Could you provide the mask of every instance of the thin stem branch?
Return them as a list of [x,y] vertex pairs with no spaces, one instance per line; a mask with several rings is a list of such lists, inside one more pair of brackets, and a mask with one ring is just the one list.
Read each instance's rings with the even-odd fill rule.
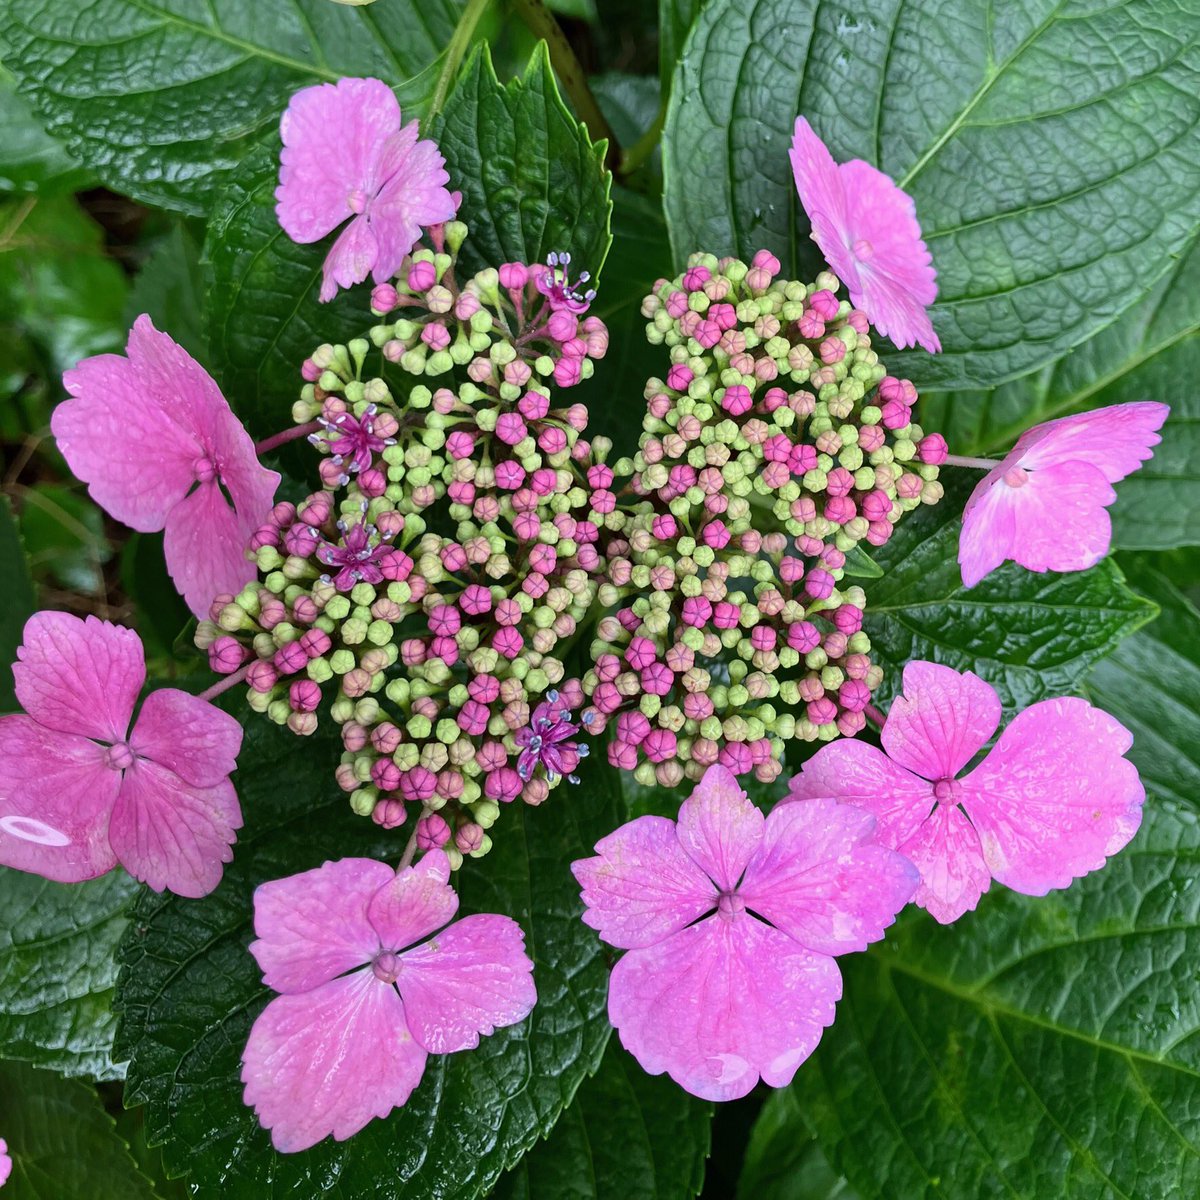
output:
[[886,718],[874,705],[868,704],[864,710],[866,716],[882,730],[884,726]]
[[288,442],[302,438],[318,431],[321,427],[320,423],[314,420],[305,424],[287,429],[255,444],[256,454],[260,456]]
[[411,864],[416,852],[419,821],[414,823],[413,829],[397,866],[397,874]]
[[1000,464],[998,460],[948,454],[943,461],[947,465],[979,469],[990,471]]
[[235,672],[212,685],[197,696],[199,700],[209,701],[245,680],[250,664],[247,664]]
[[445,58],[434,90],[426,120],[433,118],[441,109],[480,21],[492,0],[469,0],[461,16],[445,52]]
[[624,178],[634,174],[650,157],[661,140],[667,109],[667,103],[664,99],[651,126],[634,145],[623,152],[617,171],[619,177]]

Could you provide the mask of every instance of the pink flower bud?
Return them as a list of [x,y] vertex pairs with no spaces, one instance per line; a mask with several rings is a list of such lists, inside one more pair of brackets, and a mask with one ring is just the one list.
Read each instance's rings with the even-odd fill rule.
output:
[[731,742],[721,749],[718,761],[736,775],[745,774],[752,770],[754,765],[753,754],[749,746],[744,743]]
[[400,786],[402,775],[400,769],[391,758],[379,758],[372,764],[371,773],[371,779],[380,790],[387,792],[394,791]]
[[922,438],[918,445],[918,458],[923,464],[938,465],[944,463],[948,452],[948,448],[944,437],[937,433],[931,433]]
[[522,790],[522,781],[517,771],[510,767],[503,767],[487,775],[484,784],[484,793],[488,798],[505,802],[515,800]]
[[836,581],[828,572],[820,569],[810,571],[805,581],[805,592],[814,599],[826,599],[831,595],[835,587]]
[[807,621],[800,621],[788,626],[787,637],[788,645],[800,653],[805,654],[816,648],[820,644],[821,636],[815,625]]
[[371,814],[373,821],[386,829],[393,829],[403,825],[406,819],[406,810],[403,802],[392,798],[378,800]]
[[504,263],[498,268],[499,281],[502,286],[510,290],[518,290],[524,288],[529,276],[528,268],[523,264],[518,262]]
[[425,852],[443,847],[449,840],[451,835],[449,826],[443,817],[436,813],[431,813],[424,816],[418,821],[417,832],[417,847],[420,851]]
[[265,660],[257,660],[250,665],[247,675],[247,682],[252,689],[261,694],[269,693],[276,683],[278,676],[275,667],[269,662]]
[[273,660],[274,666],[280,674],[287,675],[294,674],[304,669],[308,661],[308,656],[299,641],[294,641],[286,644],[276,651]]
[[419,293],[427,291],[436,284],[436,270],[434,264],[428,261],[414,262],[409,269],[406,282],[411,291]]
[[210,668],[216,673],[229,675],[238,670],[246,659],[248,652],[237,640],[229,636],[223,636],[217,638],[209,647],[208,651]]
[[473,822],[468,822],[459,828],[455,835],[455,846],[464,854],[468,854],[479,849],[483,845],[484,831],[481,826]]
[[648,759],[652,762],[658,763],[674,757],[677,750],[677,739],[675,733],[665,729],[657,728],[650,731],[642,744],[642,749]]
[[396,308],[399,303],[399,297],[395,288],[390,283],[383,283],[375,286],[371,293],[371,309],[381,315],[387,314]]

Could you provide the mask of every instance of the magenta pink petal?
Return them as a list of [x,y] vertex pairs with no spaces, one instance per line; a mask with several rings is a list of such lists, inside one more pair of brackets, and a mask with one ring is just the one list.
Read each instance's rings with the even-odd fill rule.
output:
[[717,895],[713,882],[680,847],[674,822],[658,816],[642,816],[620,827],[596,844],[597,856],[572,863],[572,870],[581,887],[585,910],[582,919],[612,945],[623,948],[651,945],[690,923],[715,907]]
[[744,913],[729,920],[716,915],[676,933],[657,945],[628,951],[613,968],[609,994],[609,1016],[623,1043],[650,1075],[665,1072],[691,1094],[710,1100],[731,1100],[747,1094],[761,1078],[772,1086],[786,1086],[832,1020],[841,991],[841,977],[832,958],[808,952],[785,934]]
[[715,765],[708,768],[701,780],[681,806],[677,826],[678,842],[696,864],[724,891],[735,888],[746,866],[762,839],[765,818],[745,794],[734,775],[725,766]]
[[59,732],[117,743],[125,739],[137,698],[145,680],[144,652],[136,632],[89,616],[85,620],[63,612],[43,611],[34,614],[26,623],[13,672],[17,698],[26,712],[40,724]]
[[963,804],[978,831],[987,865],[997,880],[1023,894],[1042,895],[1102,866],[1105,860],[1127,844],[1140,825],[1145,794],[1135,766],[1123,757],[1133,740],[1121,723],[1077,697],[1041,701],[1022,712],[1009,724],[984,762],[961,782]]
[[105,765],[105,748],[85,738],[48,730],[26,715],[0,716],[0,864],[62,882],[77,882],[102,875],[117,864],[108,839],[109,817],[121,783],[120,772]]
[[256,940],[249,946],[263,973],[264,983],[275,991],[287,993],[307,992],[337,976],[371,961],[382,948],[380,938],[366,914],[371,898],[395,876],[391,868],[384,863],[366,858],[348,858],[324,863],[321,867],[261,884],[254,892]]
[[242,726],[236,719],[204,700],[176,689],[165,688],[151,692],[144,702],[130,736],[130,745],[136,755],[156,762],[190,784],[203,787],[216,786],[234,771],[242,740]]
[[749,865],[738,893],[748,908],[810,950],[831,956],[860,950],[878,939],[913,895],[921,876],[907,859],[872,840],[876,820],[864,810],[829,799],[812,799],[778,806],[768,816],[761,846]]
[[838,166],[825,145],[805,117],[798,117],[795,122],[793,140],[789,154],[796,186],[803,206],[810,220],[813,236],[834,271],[844,283],[857,285],[856,264],[842,237],[848,223],[847,200]]
[[962,673],[936,663],[917,661],[904,666],[903,693],[891,705],[880,738],[891,761],[930,780],[953,779],[995,733],[1002,711],[999,697],[991,686],[969,671]]
[[992,876],[984,860],[978,834],[961,809],[953,804],[940,804],[908,841],[898,847],[899,852],[909,858],[921,873],[922,881],[913,897],[914,903],[926,909],[940,923],[949,924],[976,907],[981,896],[989,889]]
[[397,160],[392,176],[383,186],[371,207],[371,226],[377,242],[377,255],[373,269],[374,282],[386,282],[398,273],[405,257],[420,238],[422,227],[452,220],[458,208],[446,186],[449,181],[444,159],[435,143],[429,140],[415,141],[416,121],[410,123],[398,137],[404,136],[410,145],[401,155],[389,154],[389,158]]
[[253,1024],[241,1063],[245,1103],[254,1108],[277,1150],[287,1153],[307,1149],[330,1135],[340,1142],[405,1103],[423,1076],[426,1054],[413,1040],[406,1025],[403,1006],[395,988],[379,981],[368,968],[302,993],[274,997]]
[[971,588],[1004,563],[1015,558],[1018,545],[1017,511],[1011,495],[1012,489],[1003,484],[1003,475],[1014,462],[1015,456],[1010,455],[999,467],[990,472],[976,485],[964,509],[958,554],[962,580],[965,587]]
[[8,1179],[11,1173],[13,1164],[6,1141],[0,1137],[0,1187],[2,1187]]
[[328,253],[323,266],[323,279],[318,298],[324,302],[332,299],[340,288],[347,288],[366,279],[375,265],[379,254],[379,249],[373,225],[367,214],[354,218],[339,235]]
[[234,787],[228,780],[208,789],[192,786],[156,763],[140,759],[125,773],[111,819],[109,837],[114,854],[129,873],[158,892],[166,888],[179,895],[193,898],[209,894],[220,882],[224,864],[232,860],[236,829],[242,827],[241,813]]
[[1109,483],[1115,483],[1135,471],[1152,456],[1151,448],[1161,441],[1158,431],[1166,420],[1170,411],[1167,405],[1154,402],[1136,402],[1108,407],[1057,419],[1036,427],[1020,438],[1017,449],[1022,451],[1021,466],[1033,470],[1067,461],[1086,462],[1101,472]]
[[428,941],[401,954],[397,982],[410,1031],[418,1044],[431,1053],[443,1054],[476,1047],[481,1036],[523,1020],[532,1010],[537,1000],[532,974],[533,964],[525,952],[523,932],[517,923],[504,915],[482,914],[468,916],[452,924]]
[[450,874],[449,860],[442,850],[434,850],[424,855],[415,866],[406,867],[381,884],[368,901],[368,918],[384,949],[397,951],[414,944],[447,924],[458,910],[458,896],[448,882]]
[[261,466],[252,437],[226,404],[206,433],[220,467],[220,481],[228,492],[237,515],[239,544],[243,550],[251,535],[268,519],[280,480],[280,474]]
[[177,588],[194,614],[202,618],[207,615],[214,597],[222,593],[235,594],[256,577],[256,565],[245,557],[245,543],[237,517],[226,501],[216,481],[199,484],[189,496],[174,507],[167,519],[164,540],[164,553],[168,570]]

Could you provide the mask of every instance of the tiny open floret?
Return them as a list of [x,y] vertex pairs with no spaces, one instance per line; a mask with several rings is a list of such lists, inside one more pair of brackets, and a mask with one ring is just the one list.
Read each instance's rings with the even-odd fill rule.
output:
[[302,1151],[331,1135],[340,1142],[405,1103],[422,1078],[428,1054],[445,1054],[476,1047],[481,1036],[525,1019],[537,1000],[521,928],[507,916],[474,914],[452,922],[459,900],[449,883],[450,863],[442,850],[432,850],[415,866],[395,872],[383,862],[351,857],[260,886],[254,894],[256,940],[250,947],[263,972],[264,983],[277,993],[254,1022],[243,1057],[245,1096],[280,1152]]
[[598,856],[573,863],[586,908],[584,919],[606,942],[627,951],[612,970],[608,1014],[624,1045],[651,1075],[665,1072],[690,1093],[711,1100],[731,1100],[747,1094],[761,1078],[771,1086],[785,1086],[817,1044],[841,994],[841,976],[832,956],[860,950],[879,939],[912,894],[919,878],[911,862],[872,840],[874,820],[866,813],[824,798],[776,808],[767,818],[752,804],[727,768],[712,766],[680,809],[678,822],[655,816],[638,817],[597,843]]
[[1025,431],[1009,454],[978,483],[965,508],[958,557],[965,586],[972,587],[1008,559],[1036,572],[1085,570],[1107,555],[1113,534],[1107,507],[1117,499],[1112,484],[1124,479],[1152,456],[1151,448],[1161,441],[1157,432],[1169,414],[1168,406],[1154,402],[1139,402],[1108,407],[1047,422]]
[[187,897],[203,896],[217,887],[242,820],[237,797],[230,779],[243,738],[240,723],[204,700],[175,689],[157,689],[146,698],[135,722],[132,714],[146,676],[142,646],[136,632],[90,617],[85,620],[61,612],[40,612],[29,619],[13,670],[17,697],[27,714],[0,717],[0,863],[62,882],[76,882],[102,875],[118,864],[159,892],[165,888]]
[[882,731],[883,751],[860,741],[842,741],[822,748],[790,783],[790,800],[832,796],[876,815],[879,840],[913,860],[923,877],[914,899],[944,925],[974,909],[993,878],[1017,892],[1040,897],[1098,868],[1127,844],[1139,828],[1145,794],[1136,769],[1125,757],[1133,738],[1119,722],[1078,697],[1042,700],[1014,717],[979,766],[961,778],[960,773],[996,732],[1002,707],[994,688],[973,674],[926,662],[913,662],[903,670],[904,694],[893,703]]

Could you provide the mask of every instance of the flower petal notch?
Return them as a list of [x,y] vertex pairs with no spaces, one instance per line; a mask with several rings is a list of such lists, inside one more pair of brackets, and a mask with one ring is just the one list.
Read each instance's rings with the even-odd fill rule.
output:
[[585,904],[584,920],[608,942],[626,952],[611,972],[608,1014],[624,1045],[651,1075],[666,1072],[689,1093],[710,1100],[731,1100],[747,1094],[761,1080],[784,1087],[817,1044],[841,994],[841,978],[833,956],[863,949],[880,937],[912,895],[918,876],[911,862],[872,840],[874,821],[868,814],[825,798],[777,808],[765,818],[742,791],[730,769],[712,765],[681,808],[677,822],[649,815],[629,822],[596,844],[597,856],[572,864]]
[[887,175],[860,159],[838,165],[825,145],[804,117],[796,118],[790,157],[799,198],[811,222],[813,237],[829,265],[847,287],[852,304],[901,349],[918,344],[933,353],[942,349],[926,309],[937,298],[936,274],[916,217],[914,201]]
[[390,87],[374,78],[348,78],[303,89],[292,96],[281,122],[282,152],[276,211],[282,228],[294,242],[305,244],[319,241],[349,220],[326,257],[319,300],[330,301],[338,291],[371,278],[379,285],[394,277],[426,227],[452,220],[459,205],[446,187],[449,180],[442,155],[432,140],[418,140],[418,121],[402,125],[401,109]]
[[903,670],[904,693],[893,704],[882,731],[882,750],[858,741],[840,741],[823,747],[790,782],[789,801],[831,796],[876,816],[878,840],[914,861],[923,878],[913,900],[945,925],[974,909],[993,879],[1022,894],[1041,896],[1099,868],[1129,842],[1139,827],[1145,795],[1136,767],[1124,757],[1133,742],[1130,733],[1114,719],[1076,696],[1040,701],[1014,717],[981,763],[964,776],[962,771],[991,738],[1001,719],[1001,704],[993,688],[973,674],[926,662],[913,662]]
[[63,882],[79,882],[105,873],[118,864],[157,891],[168,889],[187,898],[206,895],[218,885],[242,820],[237,796],[230,780],[243,734],[238,721],[200,698],[169,688],[150,693],[134,722],[134,708],[146,675],[142,646],[135,632],[89,616],[84,620],[65,613],[41,611],[28,620],[13,669],[17,696],[26,713],[0,718],[0,864]]
[[970,588],[1008,559],[1034,572],[1086,570],[1100,561],[1109,551],[1113,531],[1107,508],[1117,497],[1112,485],[1138,469],[1161,439],[1158,432],[1170,412],[1166,404],[1137,401],[1052,420],[1024,432],[1012,451],[979,482],[965,506],[958,556],[964,585]]
[[260,465],[251,439],[204,368],[144,314],[133,323],[125,356],[106,354],[85,359],[63,376],[70,397],[56,407],[50,424],[58,445],[75,475],[86,483],[91,497],[114,518],[143,533],[163,530],[167,568],[194,615],[205,617],[216,595],[237,592],[256,575],[245,554],[246,543],[271,510],[280,475]]
[[521,927],[508,917],[483,913],[452,921],[458,906],[446,853],[434,849],[413,866],[396,871],[371,859],[342,859],[313,870],[261,885],[255,892],[255,941],[250,948],[262,969],[265,984],[278,992],[254,1022],[242,1059],[243,1093],[280,1152],[301,1151],[330,1136],[340,1142],[405,1103],[421,1080],[427,1057],[476,1047],[481,1037],[522,1020],[534,1009],[536,994]]

